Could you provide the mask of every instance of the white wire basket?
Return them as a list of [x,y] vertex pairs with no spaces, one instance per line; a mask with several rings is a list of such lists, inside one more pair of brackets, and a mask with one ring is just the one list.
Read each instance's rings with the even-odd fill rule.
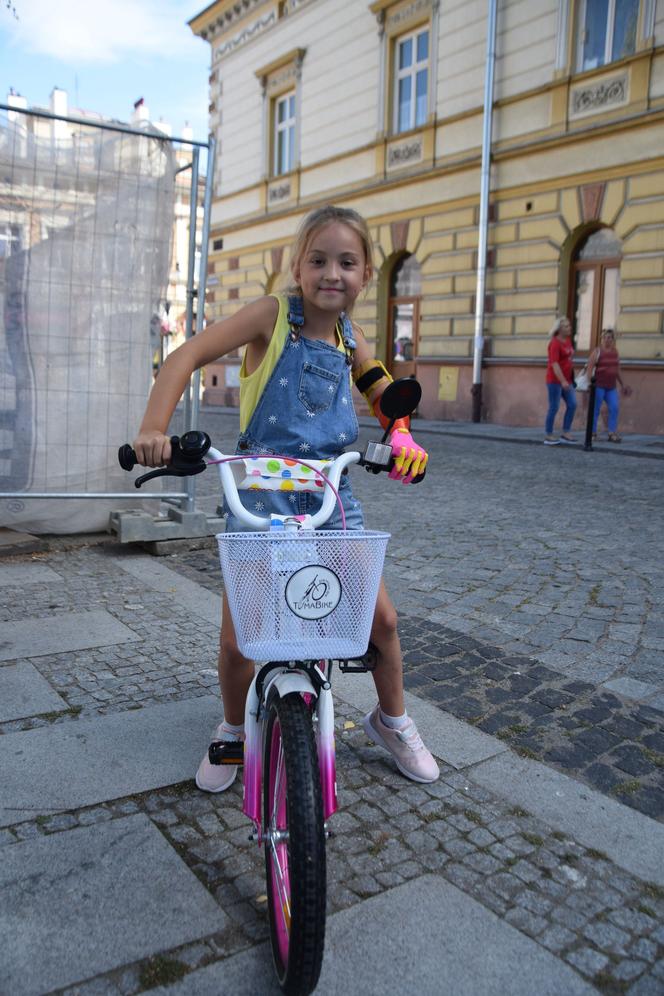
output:
[[243,655],[254,660],[301,660],[323,658],[343,659],[363,655],[367,649],[389,533],[358,531],[303,531],[299,533],[222,533],[217,536],[223,577],[239,648]]

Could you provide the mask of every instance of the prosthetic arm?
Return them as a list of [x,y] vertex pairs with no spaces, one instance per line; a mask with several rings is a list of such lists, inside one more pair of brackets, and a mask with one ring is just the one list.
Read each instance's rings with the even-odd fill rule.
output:
[[[429,456],[413,439],[410,433],[410,418],[401,418],[394,423],[388,442],[392,447],[392,451],[395,462],[389,477],[407,484],[424,472]],[[370,409],[385,430],[391,421],[380,410],[380,397],[387,386],[393,379],[380,361],[372,358],[361,364],[353,373],[354,382],[364,397]]]

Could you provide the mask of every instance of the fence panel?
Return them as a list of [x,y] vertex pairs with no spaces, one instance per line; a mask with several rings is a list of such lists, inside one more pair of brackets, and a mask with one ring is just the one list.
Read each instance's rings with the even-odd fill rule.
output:
[[[45,122],[34,115],[9,112],[0,117],[0,492],[126,492],[128,481],[115,460],[118,443],[132,437],[140,420],[152,378],[151,324],[167,287],[174,213],[175,161],[172,143],[158,137],[119,133],[69,123]],[[0,525],[33,532],[68,533],[105,529],[109,511],[128,506],[127,502],[0,498]]]

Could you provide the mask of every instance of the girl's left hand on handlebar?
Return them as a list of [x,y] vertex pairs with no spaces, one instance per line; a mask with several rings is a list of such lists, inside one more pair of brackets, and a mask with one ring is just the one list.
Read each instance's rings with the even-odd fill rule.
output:
[[158,431],[140,432],[133,444],[133,448],[136,454],[137,462],[143,466],[155,468],[165,466],[171,461],[172,450],[170,437]]
[[392,479],[399,480],[404,484],[409,484],[416,478],[424,473],[428,460],[428,455],[425,450],[414,441],[409,431],[402,428],[397,428],[392,433],[389,439],[394,459],[394,466],[388,476]]

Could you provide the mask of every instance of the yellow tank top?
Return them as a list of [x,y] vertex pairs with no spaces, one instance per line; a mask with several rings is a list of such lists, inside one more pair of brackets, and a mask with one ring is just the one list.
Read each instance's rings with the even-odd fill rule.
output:
[[[280,294],[270,296],[277,298],[279,306],[278,314],[267,350],[259,366],[250,374],[246,374],[246,351],[240,369],[240,431],[245,433],[255,409],[282,353],[289,331],[288,318],[288,296]],[[337,348],[343,351],[343,341],[340,322],[336,327],[337,337]]]

